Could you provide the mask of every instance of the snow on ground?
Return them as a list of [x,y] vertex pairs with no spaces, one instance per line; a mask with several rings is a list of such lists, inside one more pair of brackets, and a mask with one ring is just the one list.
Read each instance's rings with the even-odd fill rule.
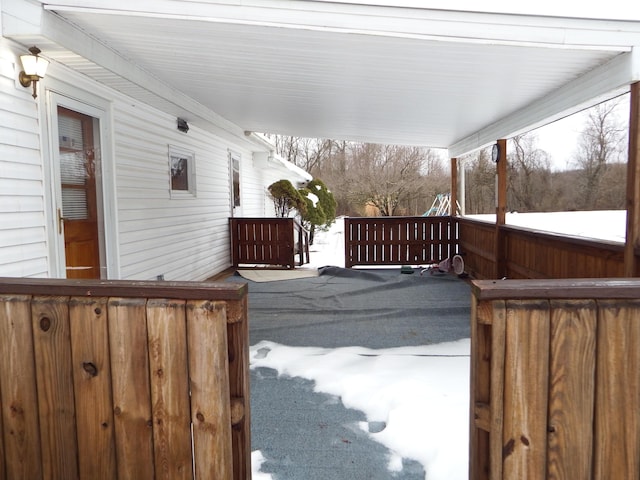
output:
[[280,375],[309,379],[315,382],[314,390],[339,397],[346,408],[356,409],[365,413],[367,421],[356,425],[391,451],[388,461],[389,472],[402,470],[402,458],[409,458],[422,463],[430,480],[462,480],[468,478],[467,459],[469,398],[469,338],[455,342],[426,346],[374,350],[358,347],[331,349],[315,347],[290,347],[266,341],[261,342],[251,348],[251,368],[265,367],[277,370]]
[[[263,342],[251,347],[251,368],[266,367],[276,369],[280,375],[296,376],[315,381],[315,391],[338,396],[346,407],[363,411],[369,421],[358,425],[375,440],[387,446],[392,453],[388,461],[390,471],[402,469],[402,457],[413,459],[423,464],[429,480],[462,480],[468,477],[468,450],[463,446],[468,445],[469,377],[469,339],[456,342],[419,347],[409,347],[381,350],[370,350],[359,347],[332,349],[309,347],[290,347],[269,342]],[[507,224],[580,236],[625,242],[626,211],[605,211],[599,212],[507,213]],[[304,268],[317,268],[328,265],[344,267],[343,221],[339,218],[328,232],[318,232],[311,250],[311,263]],[[271,475],[259,472],[260,466],[264,460],[260,451],[255,451],[252,456],[254,479],[271,480]],[[496,216],[486,215],[472,217],[492,221]]]
[[[385,445],[392,453],[388,461],[389,470],[393,472],[402,469],[402,458],[410,458],[420,462],[428,473],[429,480],[462,480],[467,478],[467,448],[459,448],[468,444],[469,378],[469,339],[457,342],[426,346],[376,350],[354,347],[331,349],[311,347],[291,347],[269,342],[262,342],[251,347],[251,368],[265,367],[277,370],[279,375],[296,376],[315,381],[315,391],[338,396],[345,406],[364,412],[368,421],[356,426],[369,434],[371,438]],[[327,232],[318,232],[310,253],[311,263],[303,268],[317,268],[328,265],[344,267],[344,250],[343,221],[340,217]],[[259,471],[264,459],[260,451],[253,451],[252,458],[254,479],[271,480],[273,476]]]
[[[520,226],[537,230],[553,232],[608,241],[625,242],[626,222],[626,210],[608,210],[604,211],[545,212],[518,213],[514,212],[507,213],[505,221],[507,225]],[[495,214],[469,215],[468,218],[491,222],[495,222]]]

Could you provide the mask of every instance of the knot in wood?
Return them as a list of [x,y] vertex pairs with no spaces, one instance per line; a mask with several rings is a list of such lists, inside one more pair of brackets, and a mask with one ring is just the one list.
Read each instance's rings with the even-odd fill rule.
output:
[[51,321],[50,318],[45,316],[41,318],[39,323],[40,325],[41,331],[42,329],[45,333],[46,332],[50,329],[51,325]]
[[100,315],[102,312],[102,311],[100,307],[96,307],[94,311],[96,315]]
[[199,411],[196,415],[197,420],[201,422],[204,422],[205,418],[203,414],[200,412]]
[[88,373],[89,375],[93,377],[97,376],[98,372],[98,370],[94,363],[88,362],[83,362],[82,366],[83,366],[84,371]]

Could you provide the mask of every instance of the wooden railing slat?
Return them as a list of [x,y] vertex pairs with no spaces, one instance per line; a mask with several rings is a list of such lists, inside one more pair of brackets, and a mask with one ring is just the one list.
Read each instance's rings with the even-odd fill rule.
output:
[[549,400],[549,452],[547,478],[560,480],[587,479],[591,477],[594,413],[597,315],[595,300],[553,300],[551,304],[551,335],[549,381],[550,385]]
[[227,302],[227,315],[233,315],[228,318],[227,327],[229,371],[229,391],[231,398],[242,399],[244,406],[244,418],[232,427],[233,467],[234,480],[240,480],[251,479],[251,450],[250,409],[249,358],[249,335],[248,304],[247,297],[235,302]]
[[79,478],[78,467],[78,448],[76,434],[76,416],[73,389],[70,337],[68,297],[47,297],[39,296],[33,298],[31,306],[32,310],[32,319],[39,412],[39,421],[42,452],[43,474],[44,478],[72,480]]
[[191,388],[191,402],[196,478],[233,479],[233,459],[231,429],[230,397],[228,372],[227,329],[226,309],[224,302],[190,301],[187,307],[187,327],[190,356],[189,361],[189,372]]
[[153,443],[155,466],[155,478],[169,480],[192,480],[191,435],[189,390],[188,379],[185,300],[150,299],[146,305],[149,358],[149,371],[153,427]]
[[[5,434],[0,436],[0,479],[31,479],[38,480],[42,478],[41,447],[39,432],[38,405],[31,320],[31,297],[26,295],[0,295],[0,395],[3,405],[0,423],[0,432],[4,430]],[[11,436],[5,433],[12,432]]]
[[617,479],[640,479],[640,374],[640,323],[639,319],[640,301],[636,300],[619,301],[605,300],[598,302],[598,336],[597,340],[598,358],[596,374],[595,434],[594,445],[594,480]]
[[94,298],[88,297],[72,297],[70,301],[70,324],[73,377],[77,424],[79,475],[81,479],[98,478],[108,480],[117,478],[117,471],[115,453],[115,434],[111,385],[111,370],[109,348],[107,299],[103,297]]
[[112,382],[114,409],[114,419],[116,435],[116,454],[119,480],[153,480],[155,475],[154,465],[151,404],[150,391],[146,312],[146,299],[110,298],[108,304],[109,328],[109,338],[111,353]]
[[547,434],[546,425],[548,402],[548,389],[547,378],[548,372],[550,316],[548,302],[533,300],[509,300],[507,306],[504,375],[504,418],[502,442],[503,479],[536,480],[546,477]]

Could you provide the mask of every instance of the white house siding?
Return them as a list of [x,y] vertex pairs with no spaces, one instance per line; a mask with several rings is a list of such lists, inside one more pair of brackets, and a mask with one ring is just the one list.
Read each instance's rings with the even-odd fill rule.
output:
[[[80,88],[110,102],[116,197],[113,208],[117,229],[109,237],[118,245],[111,250],[117,252],[117,267],[109,273],[110,278],[153,280],[162,275],[167,280],[205,280],[231,265],[228,219],[231,211],[228,151],[235,151],[241,155],[241,180],[242,214],[246,216],[264,216],[265,212],[263,173],[254,170],[253,150],[264,150],[265,146],[253,144],[244,134],[235,142],[192,125],[186,134],[177,130],[175,116],[158,110],[64,68],[50,68],[49,82],[64,80],[71,88]],[[2,38],[0,45],[0,276],[52,276],[48,240],[56,233],[46,231],[54,222],[46,217],[51,208],[46,202],[47,194],[43,173],[38,105],[43,105],[31,97],[31,91],[16,84],[17,72],[15,64],[24,49]],[[196,166],[196,196],[189,198],[176,198],[171,196],[168,153],[169,145],[193,152]]]
[[16,56],[11,44],[0,37],[0,276],[21,277],[45,277],[49,275],[48,262],[48,251],[44,209],[43,171],[40,150],[40,143],[37,104],[31,96],[31,90],[16,86],[16,76],[14,67]]
[[[121,277],[125,279],[154,279],[161,275],[168,280],[203,280],[224,269],[230,264],[228,219],[230,215],[230,192],[228,148],[238,151],[243,158],[251,158],[251,152],[192,126],[187,134],[176,130],[176,118],[143,106],[118,101],[114,105],[115,152],[116,160]],[[168,145],[172,145],[194,152],[196,169],[196,195],[188,198],[172,198],[169,183]]]

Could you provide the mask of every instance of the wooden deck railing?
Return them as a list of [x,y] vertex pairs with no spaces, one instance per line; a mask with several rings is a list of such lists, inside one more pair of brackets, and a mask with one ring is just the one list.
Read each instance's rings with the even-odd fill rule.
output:
[[309,243],[308,232],[296,221],[292,218],[231,218],[230,222],[232,253],[232,262],[234,267],[244,264],[252,265],[257,264],[285,266],[292,269],[297,265],[302,265],[309,262]]
[[0,281],[0,480],[25,479],[190,479],[197,478],[246,480],[251,478],[247,298],[246,284],[212,284],[208,283],[40,280],[5,278]]
[[496,280],[473,281],[471,347],[470,480],[605,479],[640,479],[640,345],[640,281],[626,279],[576,280]]
[[[624,244],[539,231],[513,226],[500,226],[503,239],[503,249],[501,253],[504,270],[499,276],[515,279],[534,278],[600,278],[624,276]],[[476,278],[496,278],[496,228],[495,224],[459,217],[455,217],[459,234],[458,242],[469,273]]]
[[455,254],[457,240],[456,225],[449,217],[372,217],[354,218],[346,217],[345,222],[345,264],[347,268],[358,265],[417,265],[438,262]]

